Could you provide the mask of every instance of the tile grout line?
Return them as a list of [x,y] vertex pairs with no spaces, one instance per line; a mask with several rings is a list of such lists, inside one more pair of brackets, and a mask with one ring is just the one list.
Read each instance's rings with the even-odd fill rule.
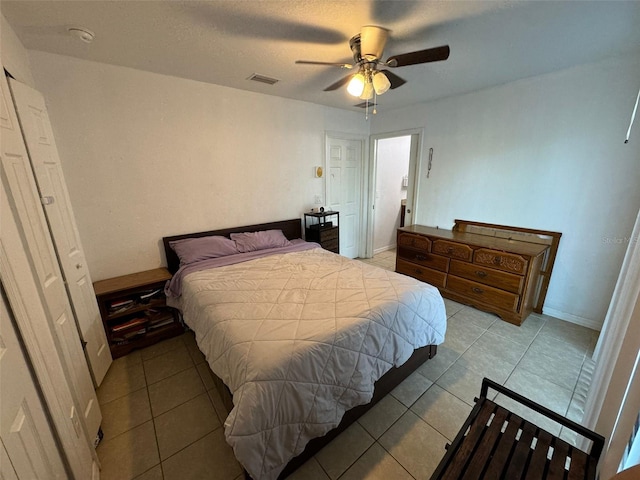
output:
[[[397,423],[398,423],[403,416],[409,412],[415,416],[421,421],[430,427],[437,431],[436,429],[423,419],[408,408],[407,410],[386,429],[379,437],[376,441],[384,451],[388,453],[396,462],[402,466],[402,468],[406,470],[412,478],[416,478],[409,472],[399,459],[394,456],[393,453],[386,449],[378,440],[387,432]],[[448,440],[448,437],[444,436],[438,431],[444,438]]]
[[542,330],[545,324],[546,324],[546,319],[533,337],[531,341],[529,343],[522,356],[518,361],[515,366],[511,373],[507,376],[507,378],[502,385],[505,386],[515,371],[522,361],[522,360],[528,351],[530,350],[531,346]]
[[[187,403],[198,396],[189,399],[158,415],[154,415],[152,410],[151,411],[157,450],[158,452],[159,464],[163,478],[164,480],[164,468],[163,463],[170,458],[182,451],[211,433],[218,429],[216,428],[201,437],[186,445],[163,460],[159,448],[158,437],[156,427],[156,418],[168,413],[177,408]],[[205,394],[211,403],[215,413],[215,409],[202,379],[195,363],[189,352],[187,352],[192,363],[192,368],[196,369],[196,373],[205,390]],[[188,351],[188,346],[185,344],[183,339],[182,343]],[[175,373],[174,375],[182,372],[189,369],[186,369]],[[163,353],[163,355],[177,349],[178,348]],[[150,409],[151,407],[151,400],[149,395]],[[168,376],[164,378],[168,378],[173,375]],[[144,367],[144,359],[143,361],[143,369]],[[147,394],[148,392],[148,384],[147,386]],[[151,358],[157,358],[156,356]],[[146,382],[146,375],[145,380]]]
[[[158,455],[160,462],[160,467],[164,479],[164,468],[163,463],[195,443],[199,441],[219,428],[223,425],[221,425],[184,446],[163,460],[159,450],[159,446],[156,432],[156,444],[158,448]],[[184,336],[182,339],[182,343],[185,347],[192,363],[192,367],[189,367],[195,369],[199,379],[204,389],[204,394],[212,405],[212,408],[217,418],[217,413],[205,385],[192,357],[188,351],[188,347],[184,341]],[[200,396],[197,395],[156,416],[152,415],[154,423],[154,431],[155,429],[155,419],[160,416],[168,413]],[[187,369],[177,373],[189,370]]]
[[144,359],[141,357],[142,367],[145,380],[145,386],[147,393],[147,397],[149,404],[149,408],[151,415],[151,419],[153,427],[154,437],[156,447],[156,451],[158,456],[158,462],[163,480],[164,478],[164,472],[162,466],[162,461],[159,448],[158,436],[156,427],[155,418],[153,412],[149,390],[149,386],[147,382],[147,376]]
[[[158,436],[156,426],[156,418],[167,413],[192,400],[197,397],[191,398],[173,407],[165,412],[155,415],[153,412],[149,390],[149,385],[147,381],[147,374],[145,366],[145,360],[141,356],[141,365],[145,386],[121,396],[103,404],[106,405],[112,402],[123,398],[145,388],[147,395],[147,399],[149,403],[149,409],[151,416],[150,420],[153,426],[154,436],[159,463],[154,465],[146,471],[141,473],[140,476],[159,465],[164,479],[164,474],[158,441]],[[192,366],[184,370],[182,370],[151,384],[154,385],[165,379],[183,372],[191,368],[195,368],[199,379],[203,386],[210,403],[211,401],[201,377],[193,360],[190,355]],[[129,432],[147,422],[143,422],[142,424],[129,428],[108,440],[113,440],[124,434]],[[151,360],[172,352],[180,347],[176,347],[146,360]],[[169,458],[190,445],[196,441],[201,440],[203,436],[174,453]],[[211,432],[208,432],[205,436],[218,429],[214,428]],[[188,347],[182,340],[181,344],[188,348]]]
[[[376,444],[386,452],[392,458],[397,462],[400,466],[411,478],[416,479],[398,460],[379,443],[377,439],[374,439],[374,441],[355,461],[347,467],[345,471],[336,478],[336,480],[339,480],[343,478],[349,470],[352,467]],[[361,427],[366,431],[367,431],[362,425]],[[331,478],[328,474],[326,475]]]

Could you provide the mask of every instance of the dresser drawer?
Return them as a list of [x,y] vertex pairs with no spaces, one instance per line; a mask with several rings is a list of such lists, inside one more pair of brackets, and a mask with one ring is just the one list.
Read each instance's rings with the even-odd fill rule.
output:
[[446,288],[451,291],[465,296],[470,299],[474,299],[495,307],[515,312],[517,312],[519,300],[519,296],[515,294],[494,288],[486,285],[471,281],[452,275],[448,275],[446,283]]
[[489,266],[498,269],[519,274],[523,274],[527,271],[528,261],[526,258],[519,255],[488,249],[479,249],[475,252],[473,260],[475,264]]
[[399,233],[397,242],[399,247],[408,247],[421,250],[425,252],[429,252],[431,248],[431,242],[428,238],[423,236],[406,233]]
[[518,294],[522,293],[522,288],[524,284],[524,277],[522,276],[493,269],[482,266],[462,262],[452,259],[449,271],[451,274],[514,293]]
[[324,249],[333,251],[339,248],[339,242],[337,238],[326,241],[323,241],[321,245]]
[[470,246],[445,240],[434,240],[431,251],[435,253],[470,262],[472,258],[473,251]]
[[324,242],[332,240],[337,240],[338,239],[338,235],[339,229],[334,227],[329,229],[319,231],[319,237],[321,242]]
[[442,288],[445,286],[446,278],[446,274],[442,272],[408,262],[402,260],[398,258],[396,264],[396,272],[408,275],[437,287]]
[[404,260],[438,270],[445,272],[448,270],[450,259],[445,257],[401,247],[397,250],[397,256]]

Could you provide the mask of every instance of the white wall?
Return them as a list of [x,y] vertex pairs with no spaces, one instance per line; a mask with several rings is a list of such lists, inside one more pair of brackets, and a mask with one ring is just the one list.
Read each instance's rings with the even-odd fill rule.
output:
[[3,67],[16,79],[31,86],[35,85],[30,66],[28,53],[10,25],[5,19],[4,15],[0,15],[0,50]]
[[407,188],[402,186],[402,178],[408,174],[411,142],[411,136],[380,139],[377,141],[376,156],[376,173],[374,239],[374,253],[388,249],[396,245],[396,232],[400,224],[400,216],[401,200],[407,197]]
[[[373,121],[371,134],[425,126],[425,135],[421,159],[423,176],[420,180],[418,223],[450,228],[456,218],[563,232],[544,312],[599,329],[605,316],[640,203],[640,132],[637,124],[630,144],[622,144],[640,83],[640,55],[609,59],[460,96],[448,98],[398,111],[379,112]],[[427,150],[434,147],[433,167],[430,178],[426,179]]]
[[46,98],[71,199],[92,277],[96,280],[157,267],[165,262],[160,241],[162,236],[298,217],[314,204],[314,194],[324,194],[324,179],[313,178],[313,165],[324,165],[325,130],[367,134],[369,126],[360,114],[188,80],[40,52],[30,52],[32,69],[38,88]]
[[[163,261],[159,240],[163,235],[299,216],[302,211],[313,206],[313,195],[323,193],[323,180],[312,178],[313,165],[324,164],[324,130],[367,134],[369,125],[363,122],[360,114],[175,78],[38,52],[30,52],[31,66],[37,85],[47,100],[75,213],[93,277],[99,279],[161,265]],[[435,148],[431,179],[421,178],[417,222],[449,228],[457,218],[560,231],[564,234],[544,310],[550,314],[593,327],[601,326],[618,274],[633,221],[640,206],[640,152],[637,148],[637,127],[628,146],[622,143],[640,79],[640,57],[628,55],[396,111],[380,112],[371,120],[372,134],[426,127],[421,162],[425,173],[428,147]]]

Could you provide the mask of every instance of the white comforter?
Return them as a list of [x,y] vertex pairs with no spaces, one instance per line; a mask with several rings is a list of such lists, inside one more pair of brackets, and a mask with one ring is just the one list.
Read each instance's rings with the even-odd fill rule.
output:
[[372,397],[374,382],[393,366],[403,365],[416,348],[430,344],[439,344],[444,340],[446,318],[443,300],[436,288],[410,278],[316,248],[308,251],[275,255],[247,262],[188,274],[184,279],[180,304],[186,323],[195,331],[197,342],[214,372],[223,380],[233,394],[234,407],[225,422],[225,434],[238,459],[254,479],[275,479],[290,459],[301,453],[309,440],[322,435],[338,425],[345,411],[357,405],[368,403]]

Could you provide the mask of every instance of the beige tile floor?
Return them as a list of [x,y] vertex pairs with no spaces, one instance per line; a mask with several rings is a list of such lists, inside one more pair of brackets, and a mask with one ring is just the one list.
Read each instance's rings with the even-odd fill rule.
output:
[[[448,327],[445,343],[439,347],[437,356],[422,366],[371,410],[289,478],[296,480],[428,479],[472,407],[474,398],[479,392],[482,378],[486,376],[577,421],[581,419],[593,365],[590,358],[597,338],[597,332],[543,315],[531,315],[520,328],[509,324],[492,315],[446,300]],[[115,360],[98,392],[103,418],[104,438],[97,450],[102,464],[101,479],[106,480],[243,479],[243,473],[223,435],[223,412],[220,399],[213,385],[210,371],[190,332]],[[501,402],[569,441],[576,441],[570,433],[499,398]],[[395,251],[389,250],[362,261],[394,270]]]

